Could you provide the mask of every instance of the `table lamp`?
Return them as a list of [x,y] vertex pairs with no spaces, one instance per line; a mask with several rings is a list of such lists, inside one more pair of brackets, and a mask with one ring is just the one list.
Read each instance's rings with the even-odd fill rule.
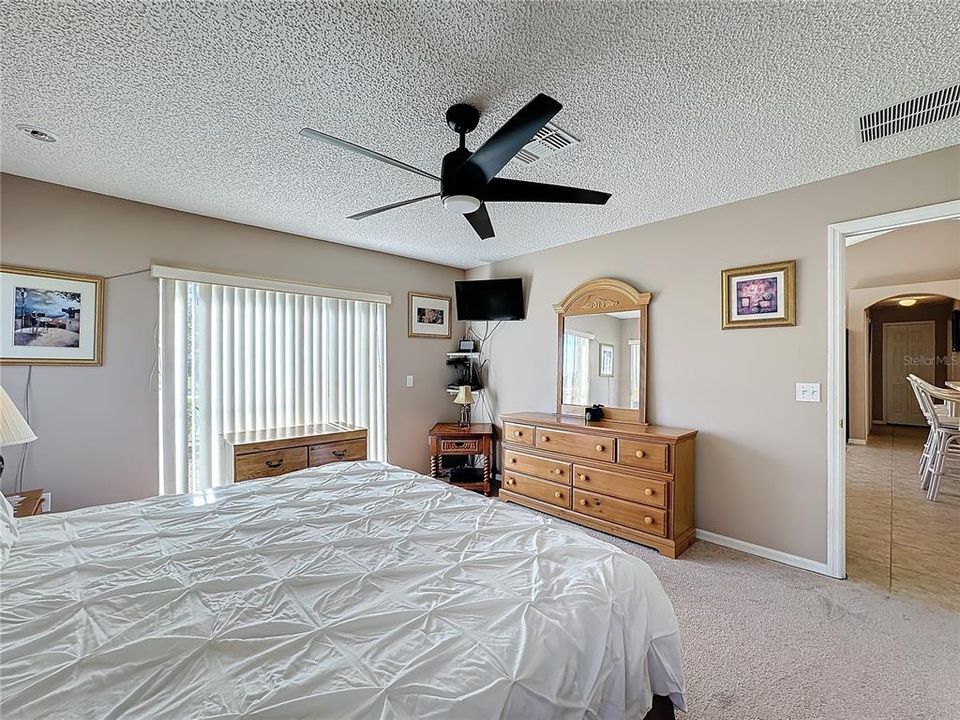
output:
[[455,403],[461,405],[459,425],[462,429],[470,426],[471,405],[474,401],[471,387],[467,385],[462,385],[458,387],[458,392],[454,400]]
[[[5,390],[0,386],[0,447],[23,444],[35,441],[37,437],[25,420]],[[0,454],[0,477],[2,477],[4,462]]]

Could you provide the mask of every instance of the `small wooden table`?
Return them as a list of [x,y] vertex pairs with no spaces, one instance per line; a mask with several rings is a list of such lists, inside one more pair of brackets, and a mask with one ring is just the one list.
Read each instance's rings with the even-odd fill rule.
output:
[[[472,424],[465,428],[460,427],[457,423],[437,423],[430,431],[429,435],[431,476],[457,486],[491,495],[491,467],[492,461],[493,427],[490,423]],[[481,456],[481,480],[473,482],[451,482],[449,470],[443,468],[442,460],[443,456]]]
[[6,497],[15,497],[19,498],[13,506],[14,514],[14,518],[19,518],[28,517],[41,514],[43,507],[43,497],[44,489],[37,489],[27,490],[12,494]]

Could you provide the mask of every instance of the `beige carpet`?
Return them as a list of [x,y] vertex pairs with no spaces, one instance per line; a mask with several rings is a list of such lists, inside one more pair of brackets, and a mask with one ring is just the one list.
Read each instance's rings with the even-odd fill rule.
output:
[[688,712],[677,717],[695,720],[957,720],[960,716],[960,615],[917,601],[893,598],[870,586],[836,580],[699,541],[678,560],[671,561],[646,548],[596,532],[588,531],[645,560],[658,575],[675,607],[683,636]]

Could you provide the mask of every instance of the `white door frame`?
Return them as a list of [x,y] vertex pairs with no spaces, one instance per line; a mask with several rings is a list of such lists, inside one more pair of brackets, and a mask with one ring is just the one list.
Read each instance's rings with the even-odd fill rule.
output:
[[846,247],[869,239],[868,233],[876,233],[911,225],[944,219],[960,217],[960,199],[942,203],[828,225],[827,249],[828,315],[827,430],[827,573],[834,578],[846,578],[845,561],[845,461],[846,391],[846,343],[847,311],[845,253]]

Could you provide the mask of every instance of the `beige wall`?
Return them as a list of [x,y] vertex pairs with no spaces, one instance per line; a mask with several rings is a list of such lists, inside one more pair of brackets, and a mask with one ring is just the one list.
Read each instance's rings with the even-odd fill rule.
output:
[[[190,265],[392,294],[393,302],[387,311],[388,393],[388,454],[391,462],[422,471],[428,470],[427,432],[435,421],[455,418],[455,409],[444,389],[448,374],[444,355],[455,341],[407,338],[407,293],[410,289],[452,296],[454,280],[463,278],[463,270],[372,252],[132,202],[2,174],[0,178],[0,259],[3,263],[110,276],[146,268],[153,262]],[[32,379],[32,424],[39,438],[31,447],[24,475],[25,486],[52,489],[54,507],[59,510],[155,495],[158,488],[157,394],[149,386],[155,358],[155,328],[158,312],[157,283],[144,273],[106,281],[104,365],[100,368],[34,367]],[[23,399],[26,368],[2,367],[2,384],[18,404]],[[13,484],[20,448],[4,448],[8,466],[2,482],[6,490]],[[415,374],[415,387],[405,388],[407,374]]]
[[848,247],[846,251],[846,285],[848,293],[849,369],[850,437],[861,440],[866,438],[869,425],[866,419],[872,414],[875,419],[882,410],[874,401],[872,412],[868,410],[871,404],[867,398],[869,360],[866,356],[868,345],[863,318],[864,310],[853,297],[860,297],[856,290],[878,287],[906,285],[947,280],[960,277],[960,221],[951,219],[910,226],[879,235]]
[[[697,429],[697,527],[822,562],[826,556],[826,404],[796,403],[794,382],[826,382],[827,358],[827,224],[960,198],[960,146],[864,171],[492,264],[469,272],[471,278],[523,276],[529,297],[527,321],[503,324],[490,341],[490,393],[497,412],[553,409],[555,401],[556,323],[552,305],[579,283],[600,276],[618,277],[654,294],[650,314],[650,416],[656,423]],[[720,272],[724,268],[794,258],[798,260],[797,327],[721,330]]]

